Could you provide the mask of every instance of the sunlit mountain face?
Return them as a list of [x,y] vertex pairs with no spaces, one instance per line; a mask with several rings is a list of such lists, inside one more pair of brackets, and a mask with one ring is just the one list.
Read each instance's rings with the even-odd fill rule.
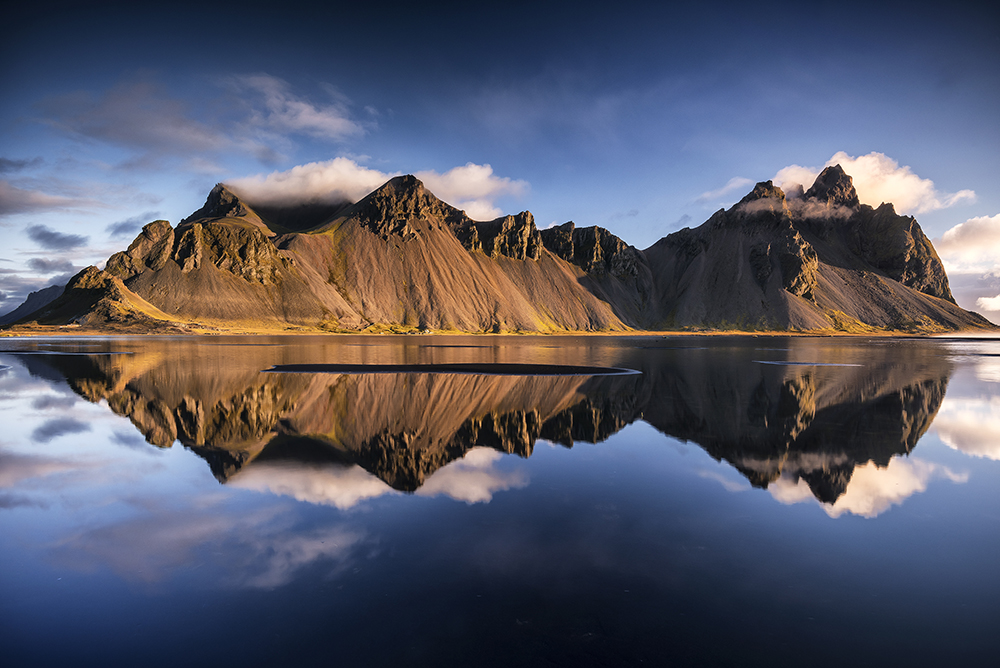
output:
[[[91,651],[112,662],[170,633],[187,638],[181,645],[217,657],[223,652],[202,630],[212,616],[241,601],[232,623],[246,623],[265,606],[296,610],[275,626],[280,638],[260,636],[232,655],[248,660],[260,651],[294,664],[330,656],[326,647],[304,639],[302,627],[331,624],[355,630],[335,633],[348,660],[384,663],[449,642],[450,664],[477,657],[483,643],[495,641],[496,663],[522,660],[546,644],[555,657],[583,633],[599,634],[585,656],[599,661],[657,657],[656,629],[671,619],[685,630],[672,638],[687,655],[700,657],[719,624],[755,656],[790,665],[807,644],[850,630],[857,644],[877,658],[887,636],[943,658],[949,644],[928,639],[939,617],[918,614],[912,581],[930,582],[919,596],[937,606],[970,605],[944,624],[975,652],[987,647],[984,620],[993,618],[1000,583],[988,564],[996,547],[996,405],[995,341],[765,337],[343,337],[7,339],[0,354],[0,502],[7,573],[0,581],[18,621],[0,634],[0,648],[53,665],[89,646],[89,638],[142,607],[140,640]],[[411,625],[398,644],[373,649],[364,625],[386,618]],[[764,620],[776,617],[804,639],[769,655]],[[39,648],[43,614],[71,629],[67,646]],[[51,606],[39,606],[30,590],[46,591],[52,582],[72,584]],[[69,616],[90,596],[107,617],[83,622]],[[878,599],[859,612],[853,594],[860,587]],[[724,661],[743,656],[734,648],[708,652]],[[870,631],[873,618],[891,619],[878,635]],[[186,617],[164,617],[192,606],[202,611]],[[806,611],[827,621],[816,629]]]

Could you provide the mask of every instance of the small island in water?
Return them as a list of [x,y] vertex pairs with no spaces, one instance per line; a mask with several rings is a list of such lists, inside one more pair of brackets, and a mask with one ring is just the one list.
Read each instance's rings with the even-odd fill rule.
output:
[[997,329],[993,323],[956,305],[940,258],[914,217],[897,215],[890,202],[875,208],[860,203],[850,177],[838,164],[825,169],[808,190],[786,193],[766,180],[730,209],[718,211],[699,227],[672,233],[641,251],[601,227],[578,228],[571,222],[539,231],[530,211],[480,222],[435,197],[413,176],[397,176],[356,203],[322,204],[307,202],[281,207],[258,205],[225,184],[215,186],[203,207],[175,226],[162,219],[149,223],[126,250],[111,255],[104,268],[86,267],[63,288],[54,286],[30,295],[23,305],[0,320],[7,334],[70,333],[224,333],[287,332],[415,333],[422,332],[515,333],[682,331],[927,334]]

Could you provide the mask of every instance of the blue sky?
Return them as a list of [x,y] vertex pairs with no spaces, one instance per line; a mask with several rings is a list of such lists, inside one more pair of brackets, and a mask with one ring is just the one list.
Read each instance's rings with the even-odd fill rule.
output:
[[27,294],[127,246],[142,224],[161,217],[175,223],[198,208],[215,182],[233,182],[266,197],[319,196],[336,190],[355,197],[394,173],[418,173],[438,196],[481,216],[531,210],[540,227],[567,221],[606,227],[641,249],[680,227],[699,225],[715,210],[739,200],[755,182],[778,177],[806,179],[838,155],[865,200],[889,199],[914,216],[940,247],[960,303],[1000,320],[1000,259],[1000,20],[997,13],[961,3],[685,4],[526,3],[518,4],[329,3],[323,10],[299,2],[172,4],[149,10],[131,3],[42,3],[12,8],[0,31],[0,313],[14,308]]

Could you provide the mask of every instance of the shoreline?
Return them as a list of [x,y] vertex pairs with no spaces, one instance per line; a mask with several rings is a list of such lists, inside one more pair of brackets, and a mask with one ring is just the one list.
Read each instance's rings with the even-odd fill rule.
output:
[[63,338],[146,338],[253,337],[356,337],[375,338],[390,337],[397,338],[442,337],[513,338],[520,339],[574,337],[596,338],[713,337],[767,337],[922,339],[1000,339],[1000,326],[993,330],[978,329],[934,332],[888,331],[852,332],[829,330],[797,331],[765,330],[656,330],[600,331],[518,332],[468,332],[448,330],[436,331],[356,331],[286,330],[247,328],[192,330],[129,331],[92,329],[61,326],[42,326],[19,330],[0,330],[0,339]]

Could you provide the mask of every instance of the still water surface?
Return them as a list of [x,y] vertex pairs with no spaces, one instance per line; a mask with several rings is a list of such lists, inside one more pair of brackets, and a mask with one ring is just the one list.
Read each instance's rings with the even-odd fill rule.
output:
[[[10,666],[767,665],[994,665],[1000,644],[1000,341],[775,338],[417,337],[340,337],[5,339],[0,344],[0,657]],[[613,367],[641,373],[606,375],[581,367]]]

